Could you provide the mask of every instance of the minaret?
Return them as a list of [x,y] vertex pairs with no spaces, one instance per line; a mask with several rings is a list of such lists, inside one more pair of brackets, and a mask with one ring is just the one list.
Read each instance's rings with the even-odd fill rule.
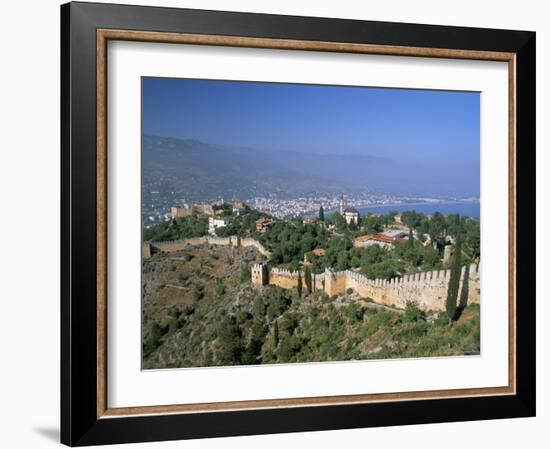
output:
[[340,204],[339,202],[340,209],[340,215],[342,215],[343,217],[344,211],[344,200],[343,193],[341,193],[340,198]]

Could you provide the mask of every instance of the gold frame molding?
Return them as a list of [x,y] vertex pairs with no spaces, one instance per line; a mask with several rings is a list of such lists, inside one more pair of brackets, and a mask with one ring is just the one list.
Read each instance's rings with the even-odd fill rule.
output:
[[[412,400],[511,395],[516,394],[516,256],[515,252],[516,234],[516,135],[516,53],[364,44],[240,37],[234,36],[188,34],[120,30],[115,29],[97,29],[97,211],[97,418],[113,418],[125,416],[226,411],[234,410],[336,405]],[[499,61],[508,63],[509,83],[509,143],[508,147],[509,191],[509,239],[508,244],[509,264],[509,325],[508,386],[479,388],[335,396],[312,397],[188,404],[108,408],[107,392],[107,194],[107,44],[109,40],[259,48],[352,53],[420,57]]]

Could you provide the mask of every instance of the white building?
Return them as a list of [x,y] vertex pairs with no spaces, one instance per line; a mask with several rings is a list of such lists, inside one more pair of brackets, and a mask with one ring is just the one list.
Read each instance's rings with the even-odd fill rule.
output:
[[354,207],[345,208],[344,197],[342,192],[339,201],[339,210],[340,214],[345,220],[348,225],[352,223],[359,224],[359,213]]
[[208,232],[213,235],[217,234],[215,232],[217,228],[224,227],[230,224],[230,219],[226,217],[222,217],[212,216],[210,217],[209,218],[209,223]]
[[344,211],[343,216],[345,220],[348,225],[352,223],[352,222],[356,224],[356,226],[359,222],[359,212],[354,208],[346,208]]

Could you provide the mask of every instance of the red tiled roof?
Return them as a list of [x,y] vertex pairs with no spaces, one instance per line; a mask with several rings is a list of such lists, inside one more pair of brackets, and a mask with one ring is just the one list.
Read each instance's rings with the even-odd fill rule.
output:
[[386,243],[393,243],[406,241],[403,238],[391,237],[381,234],[376,234],[374,235],[368,235],[357,237],[355,240],[359,242],[363,242],[371,240],[372,241],[376,241]]

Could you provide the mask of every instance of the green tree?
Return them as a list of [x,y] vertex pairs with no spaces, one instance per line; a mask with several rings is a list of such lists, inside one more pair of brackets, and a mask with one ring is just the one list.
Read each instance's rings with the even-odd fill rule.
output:
[[297,287],[298,297],[301,298],[302,296],[302,276],[300,271],[298,271],[298,276]]
[[428,246],[423,247],[423,253],[422,264],[423,270],[432,270],[438,267],[440,263],[439,255],[437,251],[430,245],[426,245]]
[[278,359],[282,362],[288,362],[292,361],[294,356],[300,352],[302,343],[301,340],[294,336],[289,336],[285,335],[281,340],[279,347],[278,354]]
[[395,277],[399,277],[404,270],[403,263],[397,260],[388,259],[377,263],[367,263],[361,266],[361,272],[366,275],[370,279],[390,279]]
[[429,234],[432,242],[436,245],[438,249],[442,247],[446,234],[446,221],[444,216],[440,212],[436,212],[431,216],[430,223],[430,229]]
[[446,218],[447,227],[447,231],[451,236],[456,237],[461,231],[462,233],[460,215],[455,213],[456,214],[449,214]]
[[250,339],[249,343],[246,348],[242,354],[241,360],[242,364],[255,364],[259,363],[259,359],[267,330],[262,320],[254,319],[250,333]]
[[385,214],[380,217],[385,228],[386,228],[391,225],[395,222],[395,216],[397,215],[397,211],[391,211],[386,214]]
[[161,339],[164,333],[162,328],[156,323],[158,322],[153,322],[150,328],[148,336],[144,342],[143,349],[144,357],[148,357],[151,353],[161,345]]
[[419,214],[414,210],[410,210],[412,211],[406,211],[402,213],[401,219],[402,223],[409,227],[409,231],[410,233],[420,225],[421,221],[421,214]]
[[233,317],[226,316],[222,321],[219,328],[218,334],[219,348],[217,357],[221,365],[230,365],[239,364],[241,360],[241,355],[243,351],[243,348],[241,332]]
[[362,223],[367,233],[380,233],[383,229],[383,221],[381,217],[372,213],[368,213],[365,217],[362,218]]
[[338,211],[334,211],[331,215],[331,221],[335,226],[338,231],[341,232],[347,229],[347,224],[344,218]]
[[466,230],[465,233],[465,243],[467,247],[467,252],[471,259],[475,260],[480,257],[480,225],[479,220],[469,219],[465,222],[464,226]]
[[251,279],[251,272],[250,268],[247,264],[243,264],[241,265],[240,276],[240,283],[245,283],[250,281]]
[[275,348],[276,349],[279,343],[279,333],[278,322],[276,321],[274,322],[273,331],[273,348]]
[[324,210],[322,206],[320,206],[319,211],[319,219],[320,221],[324,221],[325,219],[324,214]]
[[306,266],[304,274],[306,287],[308,295],[309,294],[311,294],[312,290],[312,275],[309,266]]
[[457,309],[457,303],[461,272],[462,236],[459,234],[456,239],[454,250],[451,263],[451,270],[448,288],[448,292],[446,304],[446,311],[449,318],[449,323],[450,325],[455,318]]

